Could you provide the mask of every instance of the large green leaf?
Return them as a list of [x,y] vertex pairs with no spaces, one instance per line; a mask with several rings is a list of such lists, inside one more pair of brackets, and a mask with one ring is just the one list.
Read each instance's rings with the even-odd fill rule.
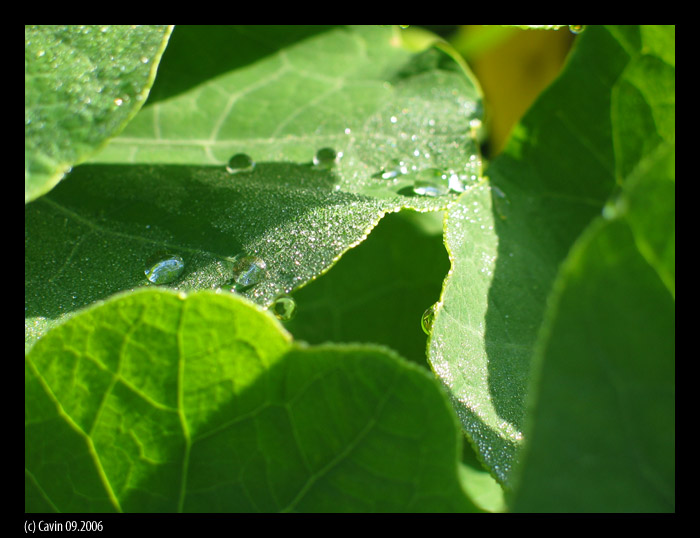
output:
[[[339,28],[301,40],[174,96],[148,105],[98,157],[101,163],[79,167],[52,193],[27,207],[25,220],[26,322],[28,344],[76,309],[115,292],[148,284],[144,272],[148,260],[164,249],[182,257],[185,269],[171,285],[180,289],[224,288],[232,277],[232,259],[238,255],[256,256],[267,264],[262,282],[240,291],[264,306],[321,275],[347,250],[363,240],[384,214],[407,207],[423,211],[442,209],[470,184],[479,164],[472,120],[480,114],[478,91],[465,69],[440,47],[417,53],[400,48],[390,27]],[[256,163],[251,170],[230,174],[225,168],[230,156],[247,153]],[[328,166],[312,164],[318,149],[330,147],[340,156]],[[249,36],[249,47],[262,46]]]
[[[637,168],[613,214],[598,220],[573,247],[556,282],[536,355],[536,399],[527,434],[528,440],[513,507],[515,511],[664,512],[675,511],[675,301],[664,268],[660,270],[656,257],[646,257],[648,241],[640,236],[638,220],[646,222],[653,238],[673,230],[675,190],[675,149],[671,144],[653,153]],[[651,193],[655,196],[655,213],[643,213]],[[674,237],[666,236],[670,248]]]
[[81,26],[27,25],[25,29],[25,203],[35,199],[50,190],[75,165],[84,161],[121,130],[144,104],[172,28],[167,26],[85,25]]
[[[530,386],[533,351],[546,311],[548,296],[559,267],[574,242],[593,219],[600,214],[610,197],[624,184],[639,155],[674,136],[674,116],[668,114],[675,100],[675,77],[666,46],[676,41],[670,29],[589,26],[579,39],[563,74],[541,97],[515,129],[506,151],[488,167],[489,180],[465,193],[450,210],[446,226],[446,242],[452,261],[452,271],[446,282],[429,346],[430,362],[451,392],[464,427],[489,469],[504,484],[512,486],[511,472],[523,442],[527,398]],[[648,248],[664,260],[667,273],[675,258],[668,253],[667,232],[661,232],[662,239],[649,236],[656,249]],[[629,117],[647,124],[642,131],[628,122]],[[653,188],[640,194],[644,199]],[[650,222],[641,219],[640,228]]]
[[233,295],[201,292],[187,296],[166,290],[153,289],[124,294],[77,315],[39,341],[26,358],[25,391],[25,509],[69,512],[118,511],[184,512],[371,511],[472,511],[476,509],[461,489],[457,468],[460,435],[457,419],[438,383],[426,372],[382,348],[354,345],[308,348],[294,344],[274,318],[254,304]]

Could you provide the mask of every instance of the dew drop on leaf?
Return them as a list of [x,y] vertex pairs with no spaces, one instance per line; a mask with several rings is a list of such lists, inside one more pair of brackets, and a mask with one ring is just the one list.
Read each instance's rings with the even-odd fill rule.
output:
[[266,278],[267,274],[267,266],[263,259],[256,256],[241,254],[233,258],[232,271],[232,282],[234,291],[241,291],[256,285]]
[[287,295],[283,295],[277,298],[276,298],[271,307],[272,311],[277,318],[282,321],[289,321],[295,316],[297,307],[296,303],[293,298]]
[[147,261],[146,267],[144,272],[147,278],[151,283],[159,285],[171,283],[178,279],[183,272],[185,267],[184,261],[182,257],[176,254],[160,253],[155,255]]
[[249,172],[253,170],[255,166],[255,163],[252,158],[248,155],[243,153],[239,153],[232,156],[229,160],[226,167],[227,172],[231,174],[235,174],[245,172]]
[[416,179],[413,186],[413,190],[415,194],[423,196],[441,196],[447,194],[450,190],[448,177],[443,171],[436,168],[429,168],[420,171],[415,174]]
[[585,29],[585,25],[568,25],[570,31],[575,34],[579,34],[583,32]]
[[435,315],[436,305],[432,305],[432,306],[425,310],[421,318],[421,326],[426,335],[430,335],[430,334],[434,320]]
[[381,173],[378,175],[383,179],[396,179],[398,176],[403,175],[408,173],[408,168],[406,163],[398,159],[392,159],[383,167]]
[[329,169],[333,167],[337,160],[342,154],[337,153],[334,148],[325,147],[318,150],[315,155],[313,159],[313,163],[314,167],[321,169]]

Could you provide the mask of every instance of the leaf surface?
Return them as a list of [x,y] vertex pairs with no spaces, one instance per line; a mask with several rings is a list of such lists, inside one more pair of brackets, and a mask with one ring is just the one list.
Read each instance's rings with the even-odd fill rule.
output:
[[26,25],[25,30],[25,204],[48,192],[74,166],[86,160],[121,130],[143,105],[153,82],[158,63],[172,30],[171,26],[77,25]]
[[168,290],[152,289],[121,295],[76,316],[48,334],[28,354],[25,364],[25,448],[25,510],[159,512],[475,511],[461,488],[456,468],[461,436],[454,412],[434,378],[384,348],[357,345],[306,347],[295,345],[274,318],[254,304],[233,295],[201,292],[186,296]]
[[390,347],[406,358],[426,366],[426,336],[421,328],[420,319],[425,310],[438,300],[442,282],[449,268],[449,262],[442,240],[442,214],[403,212],[385,217],[362,244],[349,251],[328,273],[296,292],[294,296],[298,306],[296,316],[284,325],[296,338],[314,344],[325,342],[372,342]]
[[[182,257],[186,269],[172,285],[180,289],[209,289],[230,286],[232,261],[238,255],[257,256],[266,264],[265,277],[256,285],[240,291],[262,305],[269,305],[277,296],[298,288],[324,273],[345,251],[363,240],[384,214],[408,207],[422,211],[444,209],[471,180],[479,161],[471,120],[481,114],[477,87],[460,64],[438,47],[417,54],[399,47],[390,28],[360,27],[328,31],[303,40],[194,87],[170,99],[162,99],[144,108],[131,125],[98,156],[100,163],[82,166],[52,194],[29,206],[26,215],[26,331],[28,345],[72,311],[115,292],[144,285],[146,261],[160,251],[171,251]],[[230,156],[242,153],[256,161],[252,170],[231,174],[225,168]],[[338,158],[327,166],[313,163],[317,151],[332,147]],[[260,46],[251,36],[250,46]]]
[[[661,98],[675,83],[667,78],[674,69],[645,70],[644,61],[658,66],[661,44],[647,54],[642,42],[645,30],[638,27],[586,27],[561,77],[542,95],[515,130],[504,153],[493,161],[487,171],[489,180],[463,194],[449,212],[446,227],[446,242],[452,261],[452,272],[446,281],[429,346],[429,358],[437,374],[450,389],[464,427],[487,466],[502,483],[512,487],[512,471],[523,443],[528,393],[530,389],[533,352],[548,304],[547,299],[560,266],[577,238],[615,195],[628,177],[641,143],[650,151],[672,135],[673,120],[668,117],[669,98]],[[643,100],[646,118],[660,119],[643,132],[643,141],[630,141],[623,116],[635,115],[630,87],[635,88],[635,95],[647,93],[655,97]],[[664,238],[653,240],[667,270],[672,259]],[[649,87],[657,72],[665,73],[660,89]]]
[[[514,511],[579,512],[675,512],[675,302],[663,275],[645,253],[633,229],[640,217],[647,222],[655,237],[660,236],[658,226],[674,219],[674,147],[668,146],[647,159],[654,162],[644,164],[626,186],[624,209],[622,202],[615,217],[598,219],[574,246],[557,279],[536,354],[537,389],[517,493],[512,504]],[[648,185],[655,184],[655,215],[639,214],[638,200],[647,205]],[[667,214],[660,221],[655,218],[661,210]]]

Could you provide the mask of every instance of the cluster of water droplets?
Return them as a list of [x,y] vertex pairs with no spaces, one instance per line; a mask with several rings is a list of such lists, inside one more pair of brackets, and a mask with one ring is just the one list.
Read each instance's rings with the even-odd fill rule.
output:
[[469,187],[477,182],[481,175],[481,159],[474,153],[465,165],[463,170],[445,169],[430,166],[422,168],[414,162],[396,158],[391,159],[372,177],[376,179],[385,180],[388,185],[395,185],[398,193],[403,194],[434,197],[446,195],[450,193],[460,193],[466,191]]
[[[312,167],[316,170],[329,170],[333,168],[342,157],[344,153],[337,151],[331,147],[321,147],[314,155],[312,161]],[[256,164],[252,157],[245,153],[236,153],[227,161],[225,169],[229,174],[233,175],[252,172],[255,168]]]
[[[258,256],[242,253],[230,259],[224,260],[221,263],[225,269],[226,281],[218,289],[238,293],[246,291],[259,284],[269,277],[269,273],[266,262]],[[144,273],[149,283],[156,285],[164,285],[173,284],[179,281],[185,270],[185,263],[183,257],[176,253],[165,251],[160,251],[147,260]],[[292,297],[286,294],[282,294],[275,299],[269,307],[271,312],[282,321],[289,321],[296,315],[296,303]]]
[[369,164],[375,170],[369,173],[377,185],[384,184],[385,189],[406,196],[437,197],[464,192],[479,180],[481,173],[481,162],[477,139],[481,126],[481,105],[466,94],[457,80],[435,73],[424,76],[410,78],[400,87],[394,88],[396,97],[392,104],[374,118],[367,129],[382,135],[369,137],[366,142],[358,141],[366,155],[376,155]]

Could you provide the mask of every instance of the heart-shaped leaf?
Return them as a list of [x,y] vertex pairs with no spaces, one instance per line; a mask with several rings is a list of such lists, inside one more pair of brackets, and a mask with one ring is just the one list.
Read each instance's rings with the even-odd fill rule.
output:
[[178,512],[475,511],[475,507],[461,489],[457,465],[461,436],[455,414],[436,380],[422,369],[403,360],[384,348],[356,345],[328,345],[312,348],[296,345],[271,315],[238,296],[203,291],[186,296],[168,290],[150,289],[121,295],[77,315],[39,341],[27,356],[25,380],[25,510],[75,512]]

